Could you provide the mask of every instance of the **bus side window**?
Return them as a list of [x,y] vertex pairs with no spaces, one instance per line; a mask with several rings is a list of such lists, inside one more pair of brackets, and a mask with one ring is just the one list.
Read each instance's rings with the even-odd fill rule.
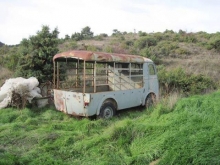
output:
[[149,71],[149,75],[156,75],[156,73],[153,65],[151,64],[149,64],[148,67]]

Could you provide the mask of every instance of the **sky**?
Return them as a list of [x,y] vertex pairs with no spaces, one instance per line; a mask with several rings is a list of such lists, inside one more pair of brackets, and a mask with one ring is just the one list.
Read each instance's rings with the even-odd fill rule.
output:
[[96,35],[103,33],[110,35],[112,34],[114,29],[116,29],[122,32],[136,32],[141,31],[149,33],[156,32],[163,32],[167,29],[177,32],[181,29],[187,32],[193,32],[204,31],[210,33],[215,33],[220,31],[220,0],[0,0],[0,41],[8,45],[12,45],[19,44],[23,38],[28,38],[33,35],[36,35],[37,31],[40,31],[43,25],[49,26],[51,31],[57,27],[59,32],[59,38],[64,38],[66,34],[71,35],[76,32],[80,32],[84,27],[89,26],[92,32]]

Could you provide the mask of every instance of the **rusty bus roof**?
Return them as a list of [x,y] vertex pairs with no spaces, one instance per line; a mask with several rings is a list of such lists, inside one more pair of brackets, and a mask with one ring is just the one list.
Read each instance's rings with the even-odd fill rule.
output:
[[115,62],[134,63],[140,63],[151,62],[153,61],[149,59],[141,56],[135,55],[119,54],[115,53],[111,53],[97,52],[88,51],[72,50],[74,51],[69,51],[60,53],[55,55],[53,58],[54,62],[57,59],[63,59],[70,58],[82,60],[89,61],[106,62]]

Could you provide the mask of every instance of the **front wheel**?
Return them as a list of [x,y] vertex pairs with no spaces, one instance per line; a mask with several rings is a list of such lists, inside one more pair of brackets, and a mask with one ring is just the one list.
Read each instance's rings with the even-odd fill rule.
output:
[[116,109],[114,105],[115,104],[113,104],[110,102],[104,102],[101,107],[100,109],[100,113],[98,117],[101,118],[105,119],[109,119],[112,118],[115,114],[115,109]]
[[146,99],[145,102],[145,108],[149,108],[153,106],[154,105],[156,100],[156,96],[153,94],[149,94]]

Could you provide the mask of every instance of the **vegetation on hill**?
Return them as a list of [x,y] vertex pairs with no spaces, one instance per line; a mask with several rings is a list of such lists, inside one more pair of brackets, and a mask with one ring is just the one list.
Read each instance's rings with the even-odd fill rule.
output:
[[[185,94],[197,94],[214,89],[219,85],[220,79],[218,73],[220,73],[219,63],[220,59],[219,50],[220,52],[220,34],[219,32],[211,34],[205,32],[189,33],[182,30],[175,32],[171,30],[167,30],[163,32],[148,33],[140,31],[136,33],[121,32],[114,28],[112,35],[100,34],[95,36],[90,27],[86,26],[81,32],[76,32],[71,35],[67,35],[62,39],[57,38],[58,33],[59,33],[57,29],[50,33],[48,26],[43,26],[41,31],[38,31],[36,35],[32,36],[28,39],[23,39],[19,45],[13,46],[9,46],[5,45],[0,48],[0,65],[6,69],[8,69],[12,72],[16,71],[16,75],[27,77],[34,76],[40,80],[45,80],[45,77],[50,80],[52,75],[52,57],[59,49],[59,52],[67,51],[72,49],[98,51],[116,53],[135,54],[150,58],[158,65],[160,83],[163,88],[163,91],[173,91],[188,92]],[[8,77],[0,77],[1,84]],[[181,81],[177,78],[184,77]]]
[[178,98],[170,98],[166,100],[162,100],[161,103],[152,109],[143,111],[135,110],[118,113],[118,115],[110,120],[90,120],[86,118],[78,119],[70,117],[58,111],[49,108],[43,109],[24,109],[20,111],[13,109],[4,109],[0,111],[0,121],[1,125],[0,132],[0,164],[8,165],[17,164],[42,164],[46,165],[55,164],[110,164],[114,165],[123,164],[148,164],[155,161],[160,165],[175,164],[220,164],[220,152],[219,148],[220,142],[219,136],[220,132],[220,113],[219,109],[220,105],[220,91],[211,94],[180,99],[175,106],[175,102]]
[[51,33],[48,26],[43,26],[41,31],[37,31],[37,35],[33,36],[32,36],[28,39],[23,39],[20,44],[20,54],[18,62],[18,64],[16,67],[16,71],[15,75],[18,76],[25,77],[27,78],[32,76],[37,77],[39,82],[53,81],[52,80],[53,74],[53,57],[58,51],[58,35],[59,33],[57,29],[54,29]]
[[4,43],[0,42],[0,47],[6,45]]

